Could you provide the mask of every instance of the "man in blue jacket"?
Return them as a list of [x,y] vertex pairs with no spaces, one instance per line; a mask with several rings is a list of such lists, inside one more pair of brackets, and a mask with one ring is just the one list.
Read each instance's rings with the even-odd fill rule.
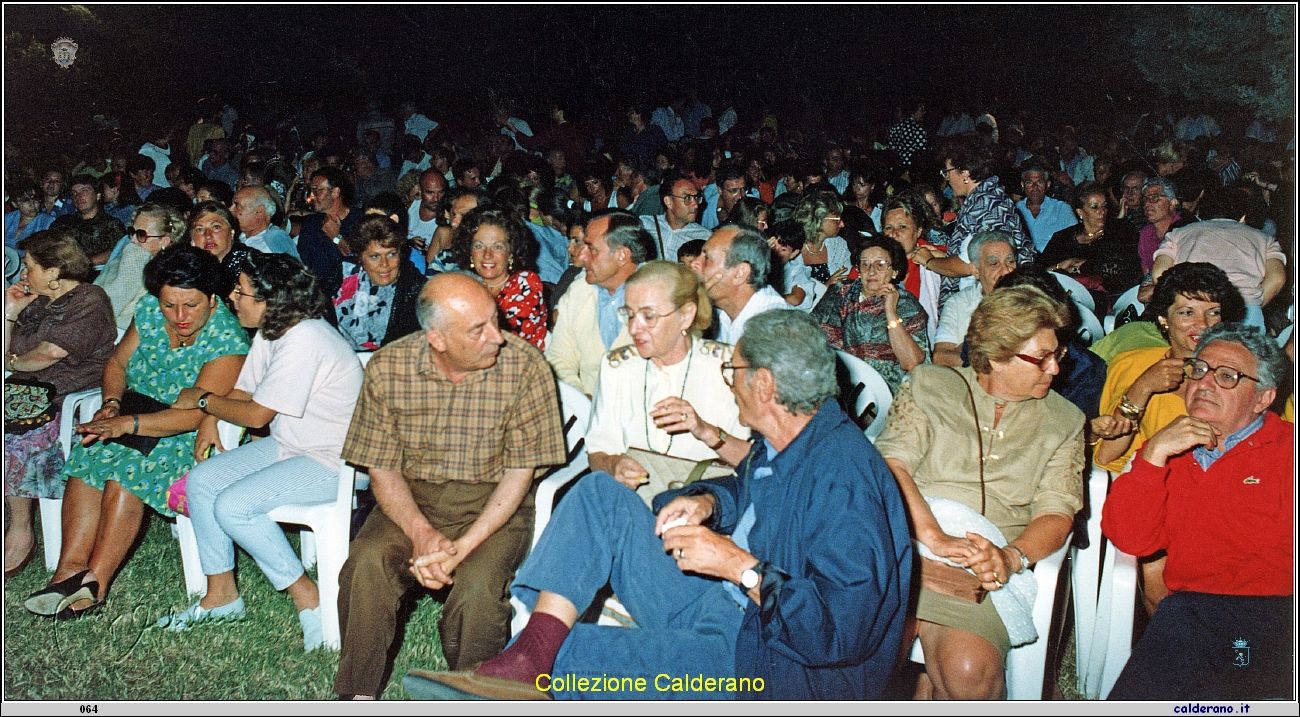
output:
[[[528,625],[506,651],[469,673],[409,672],[404,684],[414,697],[429,699],[874,699],[880,696],[898,654],[906,612],[912,553],[904,504],[882,458],[835,402],[835,354],[815,322],[800,312],[773,311],[754,316],[723,374],[735,394],[742,422],[761,436],[734,476],[701,482],[656,497],[654,516],[633,492],[603,472],[586,477],[564,498],[512,586],[513,593],[533,610]],[[640,629],[576,624],[579,615],[608,581]]]

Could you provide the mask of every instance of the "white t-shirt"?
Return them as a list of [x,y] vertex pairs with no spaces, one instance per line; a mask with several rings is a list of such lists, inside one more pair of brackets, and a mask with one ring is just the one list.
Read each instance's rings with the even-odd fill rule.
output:
[[753,295],[734,321],[722,310],[716,310],[719,324],[718,340],[733,345],[742,337],[745,323],[754,316],[765,311],[776,309],[795,309],[784,298],[770,286],[765,286]]
[[268,341],[260,333],[254,338],[235,387],[250,394],[255,402],[278,413],[270,425],[271,435],[279,446],[278,460],[307,455],[333,470],[338,468],[342,449],[362,383],[363,370],[354,352],[339,332],[323,319],[300,321],[276,341]]
[[811,312],[814,306],[814,298],[818,282],[812,278],[810,271],[803,261],[801,255],[796,255],[784,265],[784,293],[790,294],[796,286],[805,289],[805,296],[804,301],[793,307],[805,312]]
[[951,343],[960,347],[964,342],[971,316],[983,297],[982,286],[978,282],[962,289],[945,303],[934,340],[934,344],[943,343]]
[[408,239],[418,237],[423,238],[426,245],[431,239],[437,228],[437,216],[427,222],[421,219],[420,214],[420,210],[421,200],[417,199],[410,206],[408,210]]

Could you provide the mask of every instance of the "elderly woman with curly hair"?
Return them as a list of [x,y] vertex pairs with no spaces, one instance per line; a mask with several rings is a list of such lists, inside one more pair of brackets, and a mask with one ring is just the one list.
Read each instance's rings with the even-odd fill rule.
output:
[[1005,697],[1005,658],[1011,647],[1047,637],[1034,635],[1031,615],[1022,602],[1013,599],[1025,586],[1027,567],[1061,549],[1070,533],[1074,515],[1081,506],[1084,459],[1084,416],[1080,410],[1049,389],[1066,350],[1058,344],[1057,332],[1071,321],[1067,307],[1032,286],[1001,288],[987,295],[971,317],[968,334],[971,368],[919,365],[895,395],[886,428],[875,444],[894,474],[909,510],[921,564],[921,590],[914,610],[927,671],[918,684],[917,699],[999,699]]
[[465,216],[454,237],[452,250],[455,263],[474,272],[493,295],[499,308],[503,328],[524,338],[540,350],[544,348],[548,316],[541,279],[536,270],[536,262],[540,246],[518,216],[500,207],[489,206],[475,209]]
[[420,329],[414,308],[426,280],[408,256],[406,233],[388,216],[367,215],[354,225],[346,240],[352,253],[341,261],[323,283],[323,292],[332,298],[333,309],[326,318],[336,326],[355,351],[373,351]]
[[[246,609],[234,578],[235,543],[250,553],[277,590],[287,590],[298,612],[307,652],[319,647],[323,640],[319,592],[276,522],[267,516],[272,509],[287,504],[328,502],[336,495],[341,450],[362,381],[362,368],[349,343],[324,319],[332,309],[311,273],[295,257],[256,253],[247,258],[231,299],[241,327],[259,329],[233,390],[225,397],[197,388],[184,389],[173,404],[176,409],[199,409],[205,414],[195,444],[195,459],[201,461],[188,475],[186,490],[203,570],[208,577],[207,595],[183,612],[160,619],[160,625],[179,632],[200,621],[239,619]],[[216,426],[218,419],[256,429],[270,424],[270,436],[202,461],[209,445],[220,449]]]

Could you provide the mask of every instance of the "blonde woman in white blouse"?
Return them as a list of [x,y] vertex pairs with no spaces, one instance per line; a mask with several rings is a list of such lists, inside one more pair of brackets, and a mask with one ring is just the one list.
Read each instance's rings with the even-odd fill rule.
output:
[[647,475],[647,470],[626,453],[631,447],[691,460],[721,459],[735,466],[749,451],[749,430],[740,424],[735,399],[722,377],[722,364],[731,360],[731,346],[701,339],[699,334],[709,325],[713,308],[696,275],[684,266],[666,260],[645,263],[628,281],[622,310],[634,345],[615,348],[602,361],[586,443],[592,470],[605,471],[634,490]]

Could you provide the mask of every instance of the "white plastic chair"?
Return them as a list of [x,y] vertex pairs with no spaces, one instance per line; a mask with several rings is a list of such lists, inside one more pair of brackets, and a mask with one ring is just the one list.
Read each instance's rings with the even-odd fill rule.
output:
[[[76,423],[88,422],[100,408],[102,396],[100,389],[94,388],[68,394],[64,399],[60,421],[59,442],[65,461],[70,455]],[[61,550],[61,521],[62,499],[42,498],[39,501],[46,570],[52,571],[56,569]]]
[[1074,302],[1081,307],[1085,307],[1091,312],[1095,312],[1096,309],[1095,302],[1087,288],[1075,279],[1062,273],[1053,271],[1051,273],[1071,297]]
[[1088,699],[1106,699],[1131,653],[1138,574],[1136,557],[1122,552],[1107,541],[1100,527],[1102,510],[1111,480],[1111,474],[1095,466],[1088,484],[1092,509],[1088,523],[1089,549],[1075,552],[1074,576],[1077,689]]
[[826,295],[828,287],[824,284],[820,282],[814,282],[813,301],[809,312],[815,309],[817,305]]
[[1077,334],[1082,342],[1086,345],[1089,346],[1099,340],[1106,334],[1102,324],[1092,311],[1081,305],[1076,305],[1079,310],[1081,318],[1081,324]]
[[1143,312],[1146,306],[1137,300],[1137,296],[1140,286],[1135,286],[1121,294],[1117,299],[1109,314],[1104,319],[1104,329],[1106,334],[1113,332],[1116,328],[1137,319]]
[[[182,514],[177,514],[173,533],[178,541],[182,559],[182,566],[187,595],[205,595],[207,587],[206,577],[202,571],[197,548],[197,542],[190,519]],[[238,446],[244,430],[243,428],[224,421],[218,421],[219,440],[226,451]]]
[[[583,440],[590,420],[591,401],[579,390],[559,380],[558,385],[563,424],[568,452],[566,465],[556,468],[539,484],[535,498],[536,512],[534,534],[531,545],[535,546],[549,521],[554,505],[554,498],[558,490],[588,471],[588,459]],[[515,613],[511,625],[512,635],[518,633],[528,621],[529,611],[517,598],[512,596],[510,601]]]
[[[338,650],[341,643],[338,611],[339,573],[348,556],[351,518],[355,480],[355,469],[344,462],[340,462],[338,489],[334,500],[326,503],[285,505],[274,509],[267,515],[274,521],[305,526],[309,529],[301,532],[302,565],[306,568],[316,565],[325,646]],[[206,579],[198,562],[197,544],[190,519],[178,515],[177,522],[188,593],[203,595],[206,591]]]
[[864,428],[864,433],[869,440],[874,441],[883,431],[887,414],[892,402],[892,392],[887,384],[877,371],[864,361],[844,351],[835,351],[848,370],[854,393],[854,419],[859,420],[865,415],[869,407],[874,405],[876,413],[871,423]]
[[[1108,490],[1110,475],[1106,470],[1093,464],[1085,489],[1089,498],[1090,514],[1086,524],[1088,547],[1084,549],[1073,549],[1071,555],[1072,589],[1075,620],[1076,646],[1076,665],[1087,667],[1096,619],[1104,536],[1101,531],[1101,513]],[[1077,671],[1077,688],[1081,693],[1085,691],[1086,671],[1081,667]]]
[[[1038,590],[1033,609],[1033,621],[1039,636],[1035,642],[1012,649],[1007,655],[1006,674],[1007,695],[1009,700],[1042,700],[1046,672],[1047,652],[1057,585],[1061,567],[1068,548],[1068,544],[1036,564],[1033,569],[1034,575],[1038,582]],[[910,660],[924,664],[924,656],[919,638],[913,644]]]

